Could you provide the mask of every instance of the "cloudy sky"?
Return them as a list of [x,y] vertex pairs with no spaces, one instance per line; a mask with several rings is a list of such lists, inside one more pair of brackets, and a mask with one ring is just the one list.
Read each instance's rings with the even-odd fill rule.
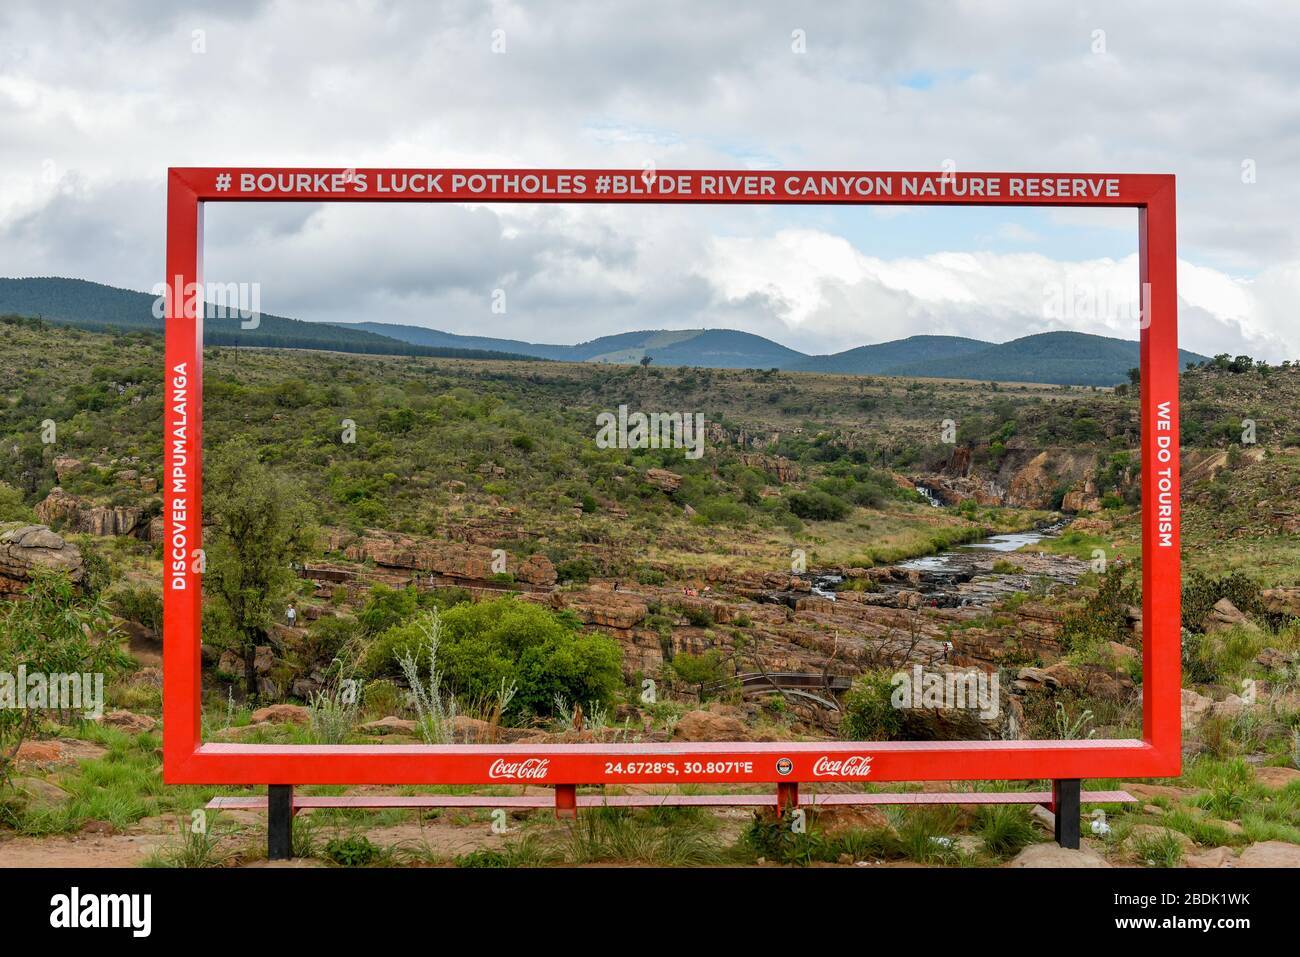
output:
[[[1300,5],[1292,3],[857,2],[708,4],[700,2],[409,3],[116,0],[61,4],[7,0],[0,9],[0,276],[67,275],[146,291],[162,278],[166,166],[399,166],[849,169],[1172,172],[1178,175],[1181,344],[1202,353],[1243,352],[1275,360],[1300,357]],[[299,205],[215,205],[206,214],[207,279],[260,284],[262,310],[309,319],[406,322],[463,333],[569,343],[627,329],[725,327],[754,331],[810,353],[928,332],[1002,340],[1056,328],[1136,338],[1136,215],[1130,211],[981,209]],[[505,289],[506,313],[491,311],[494,290]]]

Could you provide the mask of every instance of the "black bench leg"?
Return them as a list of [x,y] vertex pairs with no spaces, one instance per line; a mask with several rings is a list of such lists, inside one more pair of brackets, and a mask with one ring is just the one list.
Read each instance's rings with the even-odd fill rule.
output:
[[290,860],[293,856],[293,785],[268,785],[268,860]]
[[1054,831],[1056,841],[1061,848],[1079,849],[1081,833],[1081,779],[1060,779],[1053,781],[1053,809],[1055,818]]

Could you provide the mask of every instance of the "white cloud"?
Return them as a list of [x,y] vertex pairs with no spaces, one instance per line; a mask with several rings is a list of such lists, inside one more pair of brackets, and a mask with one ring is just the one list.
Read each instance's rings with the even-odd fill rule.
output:
[[[1067,330],[1137,339],[1140,297],[1137,256],[1070,262],[1056,261],[1037,254],[936,253],[922,257],[887,260],[861,254],[841,237],[807,230],[787,230],[767,239],[714,240],[705,274],[722,297],[731,301],[760,294],[776,305],[777,314],[799,342],[843,348],[915,334],[957,334],[998,341],[1046,331]],[[1179,294],[1183,314],[1182,347],[1203,353],[1240,352],[1277,359],[1300,354],[1292,334],[1283,326],[1281,306],[1300,295],[1300,267],[1271,270],[1252,283],[1180,259]]]
[[[1247,15],[1211,0],[1092,4],[1087,11],[1034,3],[877,5],[835,0],[813,6],[763,2],[715,7],[673,0],[633,9],[596,0],[525,4],[324,0],[309,7],[277,2],[173,4],[157,0],[108,0],[70,12],[40,0],[0,7],[0,270],[9,275],[74,275],[145,290],[161,278],[166,165],[619,166],[937,169],[949,157],[961,169],[1155,171],[1177,173],[1185,339],[1197,351],[1253,350],[1270,358],[1300,355],[1300,334],[1290,316],[1300,287],[1300,63],[1294,54],[1300,6],[1259,3]],[[422,217],[385,206],[370,216],[303,210],[241,210],[248,232],[211,221],[209,254],[230,280],[267,282],[277,311],[328,320],[383,309],[383,318],[472,331],[493,284],[509,281],[511,309],[498,333],[541,340],[586,337],[627,328],[725,324],[791,337],[805,348],[830,349],[925,329],[994,338],[1021,335],[1041,326],[1042,284],[1076,277],[1129,288],[1129,261],[1035,256],[1027,226],[1007,222],[978,247],[1016,243],[1023,256],[959,247],[935,233],[926,256],[864,257],[846,238],[794,227],[777,210],[739,246],[726,211],[576,209],[467,211],[450,218],[454,233],[436,236]],[[1059,210],[1046,226],[1091,229],[1117,223],[1108,211]],[[1242,160],[1256,161],[1257,182],[1242,183]],[[1090,52],[1097,28],[1106,30],[1106,54]],[[795,28],[806,31],[806,53],[790,49]],[[506,53],[492,53],[493,30],[504,30]],[[203,30],[205,53],[193,53],[195,30]]]

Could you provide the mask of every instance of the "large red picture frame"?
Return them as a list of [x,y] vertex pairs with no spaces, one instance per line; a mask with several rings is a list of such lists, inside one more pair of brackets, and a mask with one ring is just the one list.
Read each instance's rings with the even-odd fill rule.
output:
[[[164,781],[173,784],[580,784],[791,783],[1003,779],[1010,780],[1158,777],[1180,774],[1180,609],[1178,387],[1175,186],[1173,175],[793,171],[173,168],[168,171],[164,548]],[[201,635],[202,459],[203,297],[185,291],[203,288],[203,209],[205,202],[280,202],[639,203],[1073,206],[1136,208],[1143,310],[1140,324],[1143,662],[1143,735],[1142,739],[985,741],[382,746],[251,745],[203,742],[201,730]]]

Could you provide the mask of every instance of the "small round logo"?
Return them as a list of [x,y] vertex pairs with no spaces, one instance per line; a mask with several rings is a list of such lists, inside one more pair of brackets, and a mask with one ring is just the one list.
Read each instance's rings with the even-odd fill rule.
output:
[[783,775],[787,775],[791,773],[793,769],[793,761],[787,757],[781,757],[776,763],[776,769],[779,774]]

